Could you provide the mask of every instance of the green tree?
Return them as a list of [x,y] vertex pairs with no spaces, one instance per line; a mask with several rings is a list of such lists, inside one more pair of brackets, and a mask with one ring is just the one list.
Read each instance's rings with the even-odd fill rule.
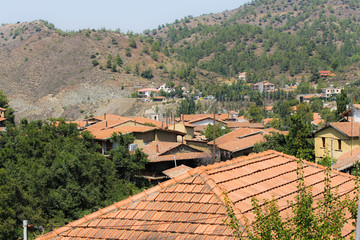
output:
[[149,68],[145,70],[141,73],[141,77],[149,79],[152,79],[154,76],[151,68]]
[[347,105],[349,103],[349,99],[348,99],[346,90],[342,90],[340,94],[337,95],[336,100],[337,108],[336,115],[339,120],[342,117],[339,115],[345,111],[346,111]]
[[177,116],[180,116],[182,114],[195,114],[196,112],[196,105],[194,100],[192,99],[185,99],[183,100],[182,100],[177,110]]
[[129,134],[123,135],[120,133],[118,134],[114,133],[110,140],[116,147],[111,150],[110,154],[114,162],[118,177],[127,181],[138,182],[141,177],[141,171],[145,169],[146,163],[148,163],[147,155],[140,150],[141,149],[136,149],[134,153],[129,153],[129,145],[133,143],[135,139],[134,135]]
[[123,62],[123,61],[120,56],[121,55],[117,54],[115,59],[115,63],[120,67],[122,66]]
[[251,105],[248,111],[245,115],[246,118],[249,119],[250,122],[260,122],[265,118],[265,114],[262,107],[254,105]]
[[[231,129],[226,126],[226,125],[219,123],[215,123],[215,139],[220,137],[232,131],[231,130]],[[204,134],[208,141],[213,141],[214,139],[214,135],[213,133],[214,129],[213,124],[208,124],[208,125],[205,130],[205,132]]]
[[129,43],[129,47],[133,48],[137,48],[137,45],[134,37],[132,37],[131,39],[130,37]]

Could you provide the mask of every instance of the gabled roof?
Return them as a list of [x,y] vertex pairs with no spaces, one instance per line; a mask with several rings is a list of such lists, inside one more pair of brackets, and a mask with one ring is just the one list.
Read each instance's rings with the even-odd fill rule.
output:
[[[219,239],[234,239],[233,232],[222,220],[227,216],[223,192],[227,192],[229,200],[234,207],[235,215],[242,224],[245,217],[251,222],[254,218],[254,211],[251,201],[254,197],[259,200],[260,204],[266,199],[277,198],[280,215],[285,216],[291,213],[290,203],[296,195],[297,189],[297,174],[298,166],[296,158],[272,150],[264,152],[193,169],[184,174],[167,181],[122,201],[118,202],[39,237],[38,240],[53,239],[63,240],[68,239]],[[322,199],[324,188],[325,168],[316,164],[304,161],[303,175],[306,186],[310,186],[315,202]],[[352,193],[351,197],[355,196],[355,178],[347,174],[336,171],[331,171],[332,187],[339,187],[341,196]],[[351,219],[342,230],[343,236],[348,236],[354,229]]]
[[103,139],[101,140],[109,139],[112,135],[113,133],[117,133],[119,132],[123,134],[133,133],[135,132],[139,133],[143,133],[155,130],[156,129],[155,127],[139,126],[118,126],[120,127],[111,128],[103,130],[92,131],[91,133],[94,135],[95,139]]
[[359,137],[360,123],[356,122],[333,122],[326,124],[321,128],[318,130],[314,132],[317,133],[324,129],[328,127],[331,127],[348,137]]
[[[203,116],[205,117],[201,117],[190,121],[188,123],[192,124],[198,122],[208,119],[212,120],[214,119],[213,116]],[[217,122],[222,123],[226,125],[226,122],[223,121],[219,119],[219,115],[215,117],[215,122]]]
[[123,117],[117,115],[111,114],[105,114],[101,115],[93,117],[88,118],[88,120],[94,119],[99,121],[106,120],[123,120]]
[[[236,139],[247,135],[256,133],[262,131],[259,129],[243,128],[239,128],[235,130],[220,137],[216,139],[215,140],[216,145],[220,145],[220,144],[228,142]],[[213,145],[213,141],[212,141],[207,144]]]
[[[211,156],[207,153],[201,152],[201,151],[185,144],[177,142],[151,142],[143,148],[143,152],[147,154],[150,161],[151,162],[153,162],[174,161],[174,157],[177,160],[190,160],[192,159],[207,158]],[[179,147],[182,146],[190,150],[188,151],[190,152],[178,152],[170,154],[168,154],[168,152],[177,148]]]

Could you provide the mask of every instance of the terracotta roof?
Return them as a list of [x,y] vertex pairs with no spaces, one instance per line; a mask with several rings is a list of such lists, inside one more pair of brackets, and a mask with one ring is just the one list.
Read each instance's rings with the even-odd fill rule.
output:
[[[254,218],[254,211],[251,201],[254,197],[259,200],[260,204],[266,199],[277,198],[280,215],[285,216],[291,213],[290,203],[296,195],[297,187],[297,172],[298,166],[296,158],[274,151],[270,150],[265,152],[197,168],[191,170],[184,174],[167,181],[122,201],[118,202],[39,237],[38,240],[53,239],[63,240],[68,239],[182,239],[234,239],[233,232],[222,220],[227,216],[223,192],[227,192],[230,201],[234,207],[235,215],[242,224],[245,217],[251,222]],[[316,164],[304,161],[303,175],[306,186],[310,186],[315,202],[322,200],[324,188],[325,168]],[[339,187],[339,194],[343,196],[349,194],[353,197],[355,196],[355,178],[347,174],[336,171],[331,171],[332,187]],[[348,236],[354,229],[354,220],[350,220],[342,230],[343,236]]]
[[333,169],[339,170],[340,171],[345,169],[351,167],[360,160],[360,146],[359,146],[350,151],[349,151],[343,154],[337,159],[335,164],[333,165]]
[[6,111],[6,109],[5,108],[1,108],[0,106],[0,111]]
[[[220,145],[220,144],[235,140],[236,139],[240,137],[241,137],[261,131],[262,130],[257,129],[243,128],[239,128],[235,130],[222,136],[216,139],[215,140],[216,145]],[[212,141],[207,144],[213,145],[213,141]]]
[[109,139],[112,135],[114,133],[121,132],[119,133],[125,134],[129,133],[138,132],[142,133],[155,130],[156,129],[155,127],[139,126],[121,126],[119,127],[106,129],[104,130],[100,130],[92,131],[91,133],[94,135],[95,139]]
[[311,123],[317,126],[322,123],[325,123],[325,120],[323,119],[315,119],[317,120],[313,120]]
[[137,90],[139,92],[145,92],[148,91],[157,92],[160,90],[153,88],[145,88]]
[[[174,154],[176,160],[189,160],[194,159],[205,158],[210,157],[210,155],[206,153],[200,151],[182,143],[174,142],[151,142],[143,148],[143,152],[148,155],[148,159],[152,162],[174,161]],[[193,152],[178,152],[169,154],[165,154],[168,152],[178,147],[182,146],[182,145],[189,149],[193,150]]]
[[148,144],[143,148],[143,152],[147,154],[150,158],[153,158],[157,156],[165,153],[170,150],[180,146],[183,144],[179,142],[155,142],[155,141]]
[[210,117],[213,118],[213,114],[184,114],[182,115],[185,122],[187,122],[198,119],[206,117]]
[[101,115],[89,118],[89,120],[92,119],[100,120],[101,121],[106,119],[107,120],[122,120],[125,118],[117,115],[111,114],[104,114],[102,115]]
[[235,139],[231,141],[226,142],[221,144],[217,144],[217,147],[220,149],[225,150],[229,152],[235,152],[247,149],[253,147],[255,143],[259,143],[263,141],[264,141],[264,135],[266,134],[256,134],[243,138],[239,139]]
[[137,122],[142,124],[149,123],[154,124],[156,127],[161,128],[165,126],[165,124],[163,122],[155,120],[149,118],[141,117],[127,117],[127,119],[135,120]]
[[359,135],[360,123],[356,122],[333,122],[328,124],[336,129],[349,137],[359,137]]
[[90,125],[91,126],[86,127],[86,130],[93,132],[101,130],[105,130],[107,128],[113,128],[128,121],[130,121],[125,119],[113,120],[115,119],[111,120],[106,119],[108,120],[103,120],[94,124]]
[[244,121],[242,122],[227,122],[227,126],[232,129],[235,128],[246,128],[250,127],[250,122],[248,121]]
[[192,169],[192,168],[182,164],[182,165],[163,171],[164,174],[169,177],[172,178],[176,177],[185,173]]
[[196,132],[198,132],[205,131],[205,130],[207,127],[207,125],[195,125],[194,130]]
[[260,123],[250,123],[249,128],[253,128],[262,129],[264,128],[264,125]]
[[174,154],[176,160],[187,160],[204,159],[211,158],[211,156],[209,153],[201,152],[186,152],[184,153],[180,153],[164,155],[159,156],[154,159],[149,159],[151,163],[152,162],[161,162],[170,161],[174,161]]
[[3,117],[0,117],[0,122],[3,121],[5,121],[7,119]]
[[[189,121],[190,125],[191,124],[201,121],[208,119],[214,120],[212,119],[214,119],[213,116],[209,117],[211,116],[206,116],[204,117],[199,118]],[[219,122],[225,124],[227,123],[225,122],[220,119],[220,115],[219,115],[215,117],[215,122]]]
[[66,121],[65,123],[71,124],[72,123],[76,123],[79,129],[80,128],[84,128],[87,122],[88,121]]
[[265,118],[263,121],[264,125],[266,125],[270,122],[274,120],[274,118]]
[[266,106],[265,109],[265,111],[272,111],[273,110],[273,106]]
[[320,113],[313,113],[313,120],[321,119],[321,117]]

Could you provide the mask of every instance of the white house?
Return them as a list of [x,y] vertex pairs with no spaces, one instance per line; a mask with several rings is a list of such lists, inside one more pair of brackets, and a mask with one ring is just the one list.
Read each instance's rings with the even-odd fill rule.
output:
[[159,92],[159,90],[154,88],[142,88],[144,89],[140,89],[136,92],[138,92],[138,96],[141,97],[150,97],[152,92],[154,94],[155,94]]

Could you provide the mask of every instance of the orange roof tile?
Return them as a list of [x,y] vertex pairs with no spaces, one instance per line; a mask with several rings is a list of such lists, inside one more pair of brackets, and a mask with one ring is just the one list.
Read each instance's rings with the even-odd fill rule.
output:
[[122,120],[125,118],[117,115],[111,114],[104,114],[102,115],[101,115],[89,118],[90,119],[94,119],[99,120],[101,121],[106,119],[107,120]]
[[272,111],[273,110],[273,106],[266,106],[265,109],[265,111]]
[[226,142],[221,144],[217,144],[217,147],[220,149],[225,150],[231,152],[235,152],[250,148],[252,148],[253,147],[255,143],[259,143],[263,141],[264,141],[264,134],[256,134],[243,138],[239,139],[235,139],[231,141]]
[[182,165],[163,171],[164,174],[169,177],[172,178],[176,177],[185,173],[192,169],[192,168],[182,164]]
[[345,169],[351,167],[360,160],[360,146],[355,148],[351,151],[349,151],[343,154],[337,159],[335,164],[333,165],[333,169],[339,170],[340,171]]
[[237,128],[246,128],[250,127],[250,122],[248,121],[244,121],[242,122],[227,122],[227,126],[232,129]]
[[[261,202],[265,199],[277,198],[280,214],[286,215],[291,213],[290,201],[294,200],[297,189],[297,172],[298,166],[296,158],[271,150],[265,152],[197,168],[191,170],[183,174],[138,194],[109,206],[37,238],[38,240],[53,239],[88,239],[92,238],[101,239],[145,239],[149,238],[156,239],[209,239],[234,239],[233,232],[222,220],[227,216],[223,191],[227,192],[229,200],[234,207],[235,215],[243,224],[246,217],[251,222],[254,218],[254,209],[250,200],[255,197]],[[324,190],[325,167],[312,163],[304,161],[303,174],[306,186],[311,186],[312,193],[315,197],[315,202],[321,200],[321,194]],[[340,187],[342,196],[353,193],[351,197],[355,196],[355,178],[347,174],[336,171],[331,171],[332,187]],[[354,230],[353,221],[349,221],[342,230],[344,237]]]
[[[214,119],[212,115],[211,117],[209,116],[204,116],[206,117],[202,117],[189,121],[188,123],[192,124],[194,123],[208,119],[212,120]],[[219,122],[225,124],[227,123],[225,122],[220,119],[220,115],[216,116],[215,117],[215,121],[217,125]]]
[[156,127],[161,128],[165,126],[165,124],[163,122],[155,120],[149,118],[141,117],[128,117],[128,119],[134,120],[139,123],[143,124],[148,123],[154,124]]
[[94,135],[95,139],[109,139],[112,135],[113,133],[117,133],[119,132],[123,134],[138,132],[142,133],[152,131],[156,129],[155,127],[139,126],[119,126],[121,127],[110,128],[108,129],[91,131],[92,134]]
[[359,136],[360,123],[356,122],[333,122],[328,124],[344,134],[349,137],[352,137]]
[[[236,139],[247,135],[262,131],[258,129],[242,128],[237,128],[239,129],[234,130],[231,132],[220,137],[216,139],[215,140],[216,145],[217,145],[231,141]],[[213,143],[213,141],[212,141],[208,143],[212,145]]]
[[76,123],[79,129],[80,128],[84,128],[87,123],[87,121],[68,121],[64,122],[69,124],[72,123]]
[[353,104],[354,107],[358,109],[360,109],[360,104]]
[[126,120],[125,118],[123,119],[111,119],[103,120],[94,124],[90,125],[91,126],[86,127],[86,131],[87,130],[91,132],[99,131],[100,130],[104,130],[108,128],[112,128],[131,120]]
[[3,121],[5,121],[7,119],[3,117],[0,117],[0,122]]
[[[152,162],[173,161],[174,161],[174,155],[176,160],[189,160],[194,159],[205,158],[210,157],[210,155],[201,151],[179,142],[151,142],[143,148],[143,152],[148,155],[148,159]],[[182,146],[188,149],[190,151],[186,152],[176,152],[174,153],[174,149],[179,147]],[[167,153],[172,150],[172,154],[167,154]]]
[[5,108],[1,108],[0,106],[0,111],[6,111],[6,109]]

